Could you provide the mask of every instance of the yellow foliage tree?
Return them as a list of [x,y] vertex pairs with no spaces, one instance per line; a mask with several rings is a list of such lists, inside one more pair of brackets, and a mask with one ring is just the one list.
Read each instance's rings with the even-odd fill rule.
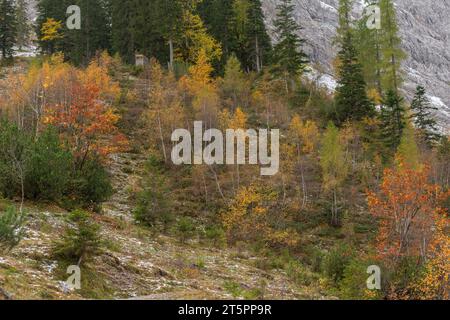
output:
[[269,246],[295,246],[298,242],[298,236],[291,230],[277,228],[285,218],[282,213],[275,209],[275,205],[277,201],[278,194],[271,189],[255,183],[247,187],[240,188],[236,196],[231,203],[226,211],[222,213],[222,221],[227,234],[228,240],[232,243],[239,241],[261,241]]

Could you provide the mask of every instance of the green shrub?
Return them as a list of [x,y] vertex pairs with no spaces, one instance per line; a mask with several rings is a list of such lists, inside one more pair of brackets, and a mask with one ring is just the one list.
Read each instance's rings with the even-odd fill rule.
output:
[[339,294],[342,299],[351,300],[357,300],[368,299],[367,292],[367,280],[369,276],[367,272],[367,268],[374,263],[372,263],[357,258],[353,258],[348,264],[345,268],[342,279],[339,283]]
[[191,218],[185,217],[181,217],[177,222],[174,227],[174,229],[175,233],[181,242],[184,243],[190,238],[194,236],[196,232],[196,227],[193,220]]
[[59,201],[67,190],[72,168],[72,164],[73,160],[70,152],[62,148],[60,143],[59,136],[53,128],[50,127],[43,132],[32,146],[27,166],[25,189],[27,194],[27,198],[47,200]]
[[66,228],[65,233],[62,240],[54,242],[52,251],[55,258],[59,259],[80,265],[84,262],[88,261],[102,252],[102,242],[99,232],[100,226],[92,221],[90,214],[84,211],[76,210],[70,214],[68,218],[71,225]]
[[28,162],[31,141],[30,137],[20,130],[19,130],[17,126],[4,119],[0,121],[0,192],[6,197],[11,198],[20,194],[21,196],[22,186],[25,182],[26,170],[26,166]]
[[290,279],[296,283],[297,285],[308,286],[310,285],[312,280],[306,269],[298,262],[294,260],[289,261],[285,267],[285,269],[286,273]]
[[5,252],[9,251],[19,244],[25,232],[24,227],[26,219],[26,215],[18,211],[14,206],[11,206],[6,209],[6,211],[0,214],[0,252]]
[[352,252],[350,247],[346,245],[340,245],[330,251],[325,257],[323,261],[323,271],[326,276],[332,280],[333,280],[336,285],[344,276],[344,271],[347,266],[350,262],[352,257]]
[[166,178],[162,173],[162,170],[158,161],[154,158],[151,158],[146,164],[146,173],[142,185],[143,190],[137,194],[137,203],[134,212],[135,220],[148,226],[155,226],[156,223],[161,222],[165,230],[172,221],[170,192]]
[[204,233],[205,238],[213,244],[214,246],[219,247],[223,246],[226,242],[226,235],[224,229],[219,226],[216,225],[206,226]]
[[76,172],[73,181],[73,186],[72,186],[77,202],[86,206],[94,206],[105,201],[113,194],[113,190],[110,179],[110,175],[101,163],[98,157],[92,157],[86,160],[82,168]]

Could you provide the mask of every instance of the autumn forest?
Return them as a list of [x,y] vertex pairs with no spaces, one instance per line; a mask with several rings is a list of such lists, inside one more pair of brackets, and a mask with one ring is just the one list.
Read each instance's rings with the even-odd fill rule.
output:
[[[380,28],[370,28],[369,16],[353,17],[354,0],[339,0],[339,24],[333,42],[337,52],[333,64],[337,87],[333,91],[319,83],[320,68],[305,51],[302,32],[309,27],[296,20],[294,0],[277,0],[275,21],[267,21],[260,0],[38,0],[36,20],[29,19],[27,0],[0,0],[0,299],[249,299],[449,300],[449,277],[450,139],[436,121],[434,108],[424,86],[418,86],[413,100],[404,96],[402,63],[408,55],[399,36],[394,0],[379,0]],[[244,162],[173,163],[174,131],[181,128],[195,137],[194,123],[201,121],[203,130],[279,130],[279,168],[275,175],[261,175],[261,166],[251,162],[252,146],[244,143]],[[71,14],[82,23],[71,29],[67,19]],[[80,272],[82,278],[69,281],[70,271]],[[26,48],[33,48],[33,55],[20,55]],[[276,143],[272,136],[268,150]],[[240,142],[232,139],[232,148]],[[202,139],[199,147],[208,147]]]

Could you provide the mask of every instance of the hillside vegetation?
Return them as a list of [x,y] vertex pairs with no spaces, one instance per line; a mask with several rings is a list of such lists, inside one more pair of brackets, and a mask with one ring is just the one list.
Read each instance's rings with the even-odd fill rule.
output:
[[[301,49],[304,42],[297,34],[302,29],[294,21],[291,0],[281,1],[274,24],[279,41],[271,44],[264,26],[260,1],[173,1],[173,8],[155,0],[143,9],[150,10],[160,24],[148,39],[134,26],[149,27],[139,14],[131,12],[134,24],[128,28],[119,28],[130,22],[116,10],[132,10],[113,1],[90,1],[90,14],[96,14],[97,32],[112,38],[108,39],[89,34],[81,38],[77,30],[64,30],[59,9],[65,5],[45,0],[40,1],[38,37],[42,54],[34,58],[13,58],[5,44],[0,80],[0,195],[0,297],[23,299],[225,299],[449,299],[449,139],[438,132],[424,88],[419,86],[412,104],[406,104],[399,89],[402,79],[401,61],[405,58],[397,33],[395,8],[390,0],[381,0],[382,30],[366,29],[366,21],[351,21],[351,0],[340,0],[340,22],[335,41],[340,50],[335,62],[338,86],[334,94],[319,86],[312,77],[307,55]],[[279,169],[273,176],[262,175],[260,165],[208,163],[175,165],[173,161],[173,131],[181,129],[195,137],[195,123],[202,122],[202,129],[280,130]],[[369,266],[381,268],[381,284],[372,291],[367,284]],[[67,284],[69,266],[81,269],[81,288],[72,288]],[[151,56],[147,65],[135,66],[135,50]],[[220,27],[225,20],[231,38],[227,38]],[[8,9],[9,0],[0,0],[0,8]],[[244,161],[251,162],[247,151]]]

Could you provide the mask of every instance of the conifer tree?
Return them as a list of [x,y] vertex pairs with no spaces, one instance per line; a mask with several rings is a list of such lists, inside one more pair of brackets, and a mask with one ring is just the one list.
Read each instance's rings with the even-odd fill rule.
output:
[[110,21],[108,11],[108,4],[107,0],[75,0],[71,4],[79,6],[81,11],[81,30],[68,30],[64,22],[64,36],[66,44],[64,52],[66,57],[74,63],[78,65],[81,64],[85,65],[89,63],[97,52],[107,50],[110,48],[110,38],[111,33],[110,28]]
[[440,137],[437,133],[437,124],[435,120],[432,115],[433,111],[438,109],[430,104],[430,102],[426,95],[425,89],[421,86],[417,86],[415,95],[413,100],[411,104],[412,117],[415,125],[417,129],[419,129],[422,138],[430,147],[438,141],[439,141]]
[[131,64],[134,63],[135,45],[135,20],[137,9],[136,0],[111,0],[110,4],[111,26],[111,35],[113,51],[119,53],[124,62]]
[[290,0],[282,0],[277,7],[277,15],[274,24],[277,37],[277,42],[274,48],[273,55],[272,57],[274,66],[273,71],[275,75],[283,78],[286,83],[286,91],[289,92],[289,82],[293,82],[305,69],[308,62],[306,54],[302,51],[301,47],[305,40],[301,39],[297,34],[301,29],[294,18],[294,6]]
[[[382,71],[381,60],[382,58],[380,40],[380,30],[375,28],[371,29],[367,27],[369,16],[364,16],[356,23],[356,44],[359,55],[359,59],[363,68],[364,77],[366,81],[369,92],[375,92],[371,95],[375,97],[376,102],[379,103],[383,92],[381,82],[381,75]],[[365,4],[368,5],[373,2],[369,0],[365,0]]]
[[261,0],[251,0],[251,5],[249,13],[249,43],[250,59],[253,61],[252,66],[252,70],[256,70],[257,72],[261,72],[264,65],[267,65],[271,53],[272,47],[271,41],[267,32],[262,9],[262,5]]
[[223,54],[221,61],[216,67],[217,70],[223,71],[227,61],[233,54],[238,58],[241,63],[242,67],[245,71],[261,71],[263,66],[268,64],[269,57],[271,49],[271,42],[266,29],[262,7],[261,0],[234,0],[230,1],[216,0],[206,0],[199,4],[199,12],[207,27],[210,34],[222,44]]
[[393,90],[389,90],[386,95],[382,102],[380,116],[382,132],[381,133],[381,137],[385,145],[393,151],[395,152],[400,143],[403,134],[403,130],[405,127],[405,110],[403,106],[403,99]]
[[15,45],[17,37],[17,24],[16,13],[14,4],[13,0],[0,0],[0,50],[4,59],[7,58],[12,57],[13,53],[13,46]]
[[32,29],[30,21],[28,14],[27,2],[24,0],[17,0],[16,8],[17,28],[17,36],[16,43],[19,50],[30,43],[31,33]]
[[380,42],[382,57],[381,63],[382,71],[381,80],[384,91],[393,90],[398,94],[398,91],[402,83],[401,64],[406,57],[405,53],[401,47],[401,40],[398,34],[399,30],[397,21],[395,8],[392,0],[380,0],[379,4],[381,12],[381,25],[382,29],[380,33]]
[[357,51],[354,45],[354,38],[349,13],[351,1],[345,0],[340,0],[340,25],[338,31],[338,37],[341,47],[338,56],[339,63],[338,72],[338,85],[335,100],[337,122],[341,124],[349,120],[354,120],[358,121],[364,118],[373,116],[374,112],[374,107],[372,102],[368,99],[366,91],[366,83],[364,79],[362,67],[359,61]]

